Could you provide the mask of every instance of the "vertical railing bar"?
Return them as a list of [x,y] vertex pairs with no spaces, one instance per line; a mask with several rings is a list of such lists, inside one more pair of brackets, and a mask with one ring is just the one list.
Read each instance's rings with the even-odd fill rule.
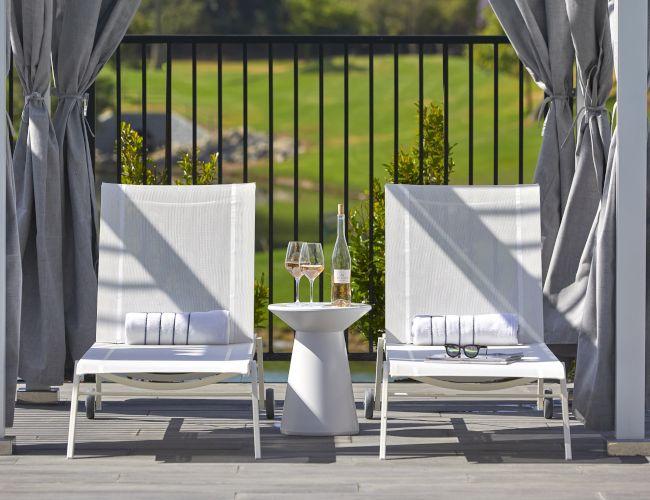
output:
[[142,158],[143,174],[142,183],[147,185],[147,172],[148,174],[147,165],[147,93],[146,68],[147,64],[146,57],[146,43],[141,43],[141,73],[142,102],[141,107],[142,119]]
[[444,177],[443,182],[446,186],[449,182],[449,102],[448,87],[449,83],[448,70],[448,45],[446,42],[443,46],[443,137],[444,141],[443,145],[444,151]]
[[423,44],[420,42],[418,49],[418,77],[419,95],[418,99],[419,117],[419,133],[418,137],[419,147],[419,184],[423,184],[424,180],[423,147],[423,143],[424,139],[423,134],[423,115],[424,111],[423,94]]
[[[324,61],[323,44],[321,43],[318,48],[319,66],[319,242],[324,245]],[[324,284],[323,273],[319,277],[319,300],[323,302]]]
[[393,76],[394,94],[394,128],[393,163],[394,161],[393,170],[393,181],[395,184],[399,183],[399,164],[398,166],[399,158],[399,46],[396,42],[393,47],[393,60],[394,72]]
[[519,184],[524,184],[524,160],[523,156],[524,150],[524,131],[523,127],[524,123],[524,67],[520,61],[519,66],[519,117],[518,130],[519,138],[518,136],[519,160],[519,173],[518,180]]
[[473,186],[474,180],[474,45],[470,43],[468,49],[468,73],[469,111],[468,109],[469,115],[468,119],[469,125],[468,136],[468,184]]
[[243,122],[243,182],[248,182],[248,48],[247,43],[243,43]]
[[[349,195],[349,47],[347,43],[343,46],[344,54],[344,70],[343,74],[344,80],[344,128],[343,132],[344,148],[344,207],[345,219],[344,234],[347,242],[348,238]],[[349,346],[349,331],[347,328],[344,332],[345,345],[347,350]]]
[[[96,157],[96,142],[95,138],[96,134],[96,83],[93,83],[89,89],[88,94],[88,100],[86,114],[86,118],[88,121],[90,128],[90,133],[88,139],[91,159],[91,163],[93,174],[95,173]],[[94,190],[94,185],[90,187]]]
[[[273,45],[269,42],[268,49],[268,66],[269,118],[269,212],[268,231],[269,253],[268,271],[269,295],[269,303],[273,303],[273,252],[274,248],[273,231],[273,185],[274,181],[273,176],[273,165],[274,161],[273,154],[273,145],[274,141],[273,132]],[[269,353],[273,353],[273,316],[269,310],[268,317],[268,337]]]
[[193,42],[191,47],[192,67],[192,156],[192,183],[193,185],[197,183],[197,46],[195,42]]
[[217,90],[218,94],[217,98],[218,102],[218,116],[217,118],[218,122],[217,126],[218,134],[218,147],[217,170],[217,180],[220,185],[223,181],[223,127],[222,123],[223,114],[222,91],[222,75],[223,77],[222,68],[222,45],[220,42],[217,47],[218,55],[217,53],[218,75],[218,86]]
[[[369,211],[368,215],[369,219],[369,260],[370,264],[369,287],[369,296],[370,302],[373,306],[375,302],[374,277],[374,193],[373,189],[374,185],[374,46],[371,42],[368,48],[369,80],[369,178]],[[369,342],[368,345],[369,352],[373,351],[373,329],[370,325],[368,335]],[[371,310],[370,315],[374,314]]]
[[499,181],[498,162],[498,104],[499,100],[498,91],[498,45],[496,42],[493,46],[493,61],[494,69],[493,73],[494,87],[493,128],[493,184],[498,185]]
[[121,160],[121,148],[122,150],[121,133],[122,112],[121,103],[121,49],[118,45],[115,55],[116,77],[116,182],[121,184],[121,173],[122,169]]
[[294,168],[293,191],[294,215],[294,224],[293,233],[295,242],[299,240],[299,106],[299,71],[298,44],[293,44],[293,98],[293,119],[294,135],[293,140]]
[[172,47],[171,43],[166,43],[166,76],[165,99],[165,107],[166,111],[165,116],[165,164],[166,176],[168,184],[172,184],[172,107]]

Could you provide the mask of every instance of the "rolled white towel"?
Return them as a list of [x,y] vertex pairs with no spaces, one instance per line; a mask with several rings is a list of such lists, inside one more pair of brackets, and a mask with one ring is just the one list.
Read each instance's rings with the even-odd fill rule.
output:
[[125,320],[126,343],[130,345],[222,345],[230,343],[229,310],[215,310],[206,312],[176,313],[127,313]]
[[492,346],[518,345],[518,315],[510,313],[500,314],[458,315],[418,315],[413,318],[411,328],[411,343],[415,345],[442,345],[449,344],[470,345],[474,344]]
[[483,314],[474,316],[474,320],[475,344],[493,346],[517,345],[519,342],[518,336],[519,326],[518,315],[511,313],[503,313],[499,314]]
[[147,328],[147,313],[127,313],[125,320],[126,344],[143,345],[145,344],[145,335]]

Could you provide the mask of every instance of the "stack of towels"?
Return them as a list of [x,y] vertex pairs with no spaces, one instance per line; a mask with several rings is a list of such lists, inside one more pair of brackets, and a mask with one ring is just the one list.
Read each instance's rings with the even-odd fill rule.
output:
[[126,343],[132,345],[224,345],[230,343],[229,310],[215,310],[206,312],[174,313],[157,313],[151,312],[145,313],[133,312],[127,313],[125,321]]
[[455,344],[463,346],[470,345],[497,346],[515,345],[519,344],[518,337],[519,323],[517,314],[504,313],[502,314],[455,315],[418,315],[413,318],[411,328],[411,343],[415,345],[424,345],[439,346],[447,344]]

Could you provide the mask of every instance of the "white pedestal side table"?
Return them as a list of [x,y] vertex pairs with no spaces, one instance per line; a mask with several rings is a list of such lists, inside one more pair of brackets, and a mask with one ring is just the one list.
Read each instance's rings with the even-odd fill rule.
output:
[[371,310],[371,306],[363,304],[354,304],[349,307],[335,307],[328,303],[270,304],[268,309],[285,322],[296,331],[293,347],[281,426],[281,433],[291,435],[315,435],[320,436],[357,434],[359,430],[343,331]]

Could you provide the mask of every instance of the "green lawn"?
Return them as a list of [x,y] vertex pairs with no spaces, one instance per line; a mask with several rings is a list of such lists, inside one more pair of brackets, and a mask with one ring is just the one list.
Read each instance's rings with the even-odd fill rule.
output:
[[[301,60],[299,68],[299,139],[306,149],[299,157],[299,238],[309,240],[318,239],[318,73],[316,63]],[[329,248],[335,237],[335,205],[343,201],[343,148],[344,104],[342,57],[329,57],[325,62],[323,111],[324,115],[325,242]],[[350,56],[349,97],[349,163],[350,199],[353,204],[364,198],[369,178],[369,93],[367,56]],[[284,245],[293,235],[293,159],[274,165],[274,300],[292,299],[291,279],[283,269]],[[464,185],[468,178],[468,138],[469,116],[468,89],[468,64],[465,56],[449,56],[449,135],[457,167],[449,182]],[[474,78],[474,183],[492,183],[493,167],[493,73],[475,66]],[[394,138],[393,121],[393,56],[377,55],[374,62],[374,173],[383,177],[383,164],[392,159]],[[518,168],[518,79],[502,72],[499,76],[498,157],[500,183],[516,183]],[[399,67],[399,140],[407,148],[417,140],[416,104],[418,99],[418,56],[402,55]],[[279,59],[274,61],[274,127],[276,135],[293,136],[293,61]],[[249,61],[248,98],[249,127],[255,131],[268,132],[268,76],[267,61]],[[258,183],[257,243],[259,250],[256,260],[257,274],[268,272],[268,215],[268,162],[250,165],[250,179]],[[211,130],[217,130],[217,67],[215,62],[200,61],[197,69],[198,123]],[[243,105],[242,63],[225,61],[223,67],[223,128],[242,126]],[[189,61],[175,60],[172,73],[173,109],[183,115],[191,117],[191,65]],[[426,55],[424,63],[424,102],[443,103],[441,55]],[[528,116],[525,121],[524,142],[525,181],[531,181],[541,139],[536,121]],[[141,104],[141,77],[139,69],[124,68],[122,76],[123,110],[139,111]],[[148,110],[165,111],[165,67],[161,70],[149,69],[147,82]],[[229,165],[227,169],[228,180],[241,180],[241,166]],[[329,297],[327,278],[325,298]],[[535,93],[535,102],[539,102],[540,94]]]

